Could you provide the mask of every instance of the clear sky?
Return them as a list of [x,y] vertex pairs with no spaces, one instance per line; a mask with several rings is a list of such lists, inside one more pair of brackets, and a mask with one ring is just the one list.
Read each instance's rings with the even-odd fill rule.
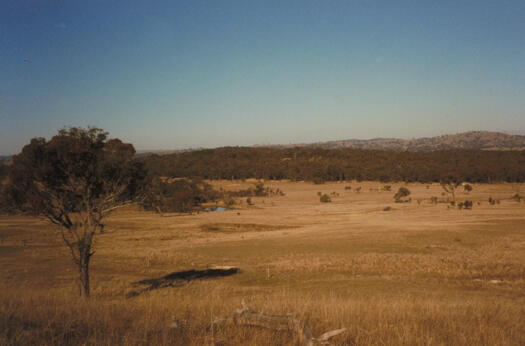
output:
[[279,143],[283,144],[354,138],[393,137],[407,138],[455,133],[470,130],[488,130],[525,133],[525,1],[444,1],[357,1],[306,1],[224,1],[116,1],[112,0],[52,1],[0,0],[0,155],[17,153],[33,136],[49,137],[65,126],[97,126],[109,131],[110,135],[133,143],[137,149],[167,149]]

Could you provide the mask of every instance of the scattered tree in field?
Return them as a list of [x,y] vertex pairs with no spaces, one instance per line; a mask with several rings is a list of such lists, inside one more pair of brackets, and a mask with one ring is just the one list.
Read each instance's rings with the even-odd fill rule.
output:
[[405,202],[408,201],[404,198],[407,197],[411,194],[411,193],[409,189],[405,187],[400,187],[394,196],[394,201],[397,203]]
[[451,176],[447,176],[449,177],[442,179],[440,183],[444,191],[452,197],[452,203],[455,204],[455,192],[457,188],[457,187],[461,185],[461,181],[460,181],[456,178]]
[[457,203],[458,209],[472,209],[473,203],[472,201],[466,200],[463,202]]
[[473,190],[473,187],[469,184],[464,184],[464,190],[467,194]]
[[500,204],[500,200],[496,199],[493,198],[489,196],[488,201],[490,205]]
[[63,129],[48,141],[43,138],[35,138],[23,148],[22,152],[14,157],[9,170],[9,178],[5,191],[12,205],[20,210],[44,216],[60,229],[63,240],[69,249],[79,272],[80,294],[85,297],[90,296],[89,269],[90,260],[94,252],[92,248],[95,235],[103,230],[103,219],[113,210],[136,201],[146,176],[142,164],[133,159],[135,152],[134,147],[117,139],[107,139],[107,133],[97,128],[86,129],[73,127],[68,129]]
[[324,203],[328,203],[332,201],[331,200],[330,196],[326,194],[322,194],[320,197],[320,202]]

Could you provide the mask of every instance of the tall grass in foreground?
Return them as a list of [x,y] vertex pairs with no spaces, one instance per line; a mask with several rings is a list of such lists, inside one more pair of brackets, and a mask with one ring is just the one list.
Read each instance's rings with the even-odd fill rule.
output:
[[265,293],[258,289],[241,289],[233,291],[229,286],[214,282],[199,282],[177,289],[166,289],[153,292],[131,299],[94,297],[89,301],[79,300],[76,296],[60,291],[41,293],[4,291],[0,299],[0,345],[36,344],[41,345],[76,344],[117,345],[211,345],[213,341],[222,345],[299,345],[298,341],[289,333],[242,327],[225,329],[214,334],[208,327],[215,317],[230,315],[240,306],[240,302],[243,297],[252,309],[269,314],[295,313],[297,318],[306,321],[315,336],[331,329],[347,327],[348,331],[334,338],[333,343],[340,345],[519,345],[525,340],[525,307],[507,302],[496,304],[479,296],[468,299],[432,296],[417,298],[409,296],[340,296],[335,293],[312,292],[305,295],[286,289]]

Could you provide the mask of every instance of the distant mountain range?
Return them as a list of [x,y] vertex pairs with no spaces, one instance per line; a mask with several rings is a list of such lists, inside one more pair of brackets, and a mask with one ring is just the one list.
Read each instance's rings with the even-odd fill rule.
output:
[[431,151],[453,149],[494,150],[525,150],[525,136],[521,135],[511,135],[499,132],[479,131],[472,131],[456,134],[425,138],[407,139],[383,138],[378,138],[365,140],[353,139],[322,142],[308,144],[292,145],[286,145],[281,147],[305,146],[308,147],[315,147],[329,149],[346,148],[380,150],[409,151]]

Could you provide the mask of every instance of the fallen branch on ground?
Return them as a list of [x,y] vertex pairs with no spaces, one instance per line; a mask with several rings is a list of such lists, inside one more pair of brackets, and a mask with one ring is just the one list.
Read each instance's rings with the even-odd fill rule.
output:
[[320,345],[331,345],[328,341],[331,337],[338,335],[347,330],[344,328],[329,331],[316,338],[312,336],[310,329],[302,322],[291,315],[265,315],[249,309],[243,299],[242,304],[242,309],[237,309],[235,314],[229,317],[215,319],[210,327],[214,329],[225,325],[248,326],[252,326],[281,331],[288,330],[294,331],[305,345],[309,346]]

